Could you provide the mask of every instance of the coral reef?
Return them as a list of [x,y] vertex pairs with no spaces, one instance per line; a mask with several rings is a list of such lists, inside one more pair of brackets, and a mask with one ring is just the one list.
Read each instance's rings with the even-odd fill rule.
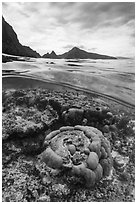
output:
[[[46,147],[45,151],[41,154],[42,160],[50,167],[55,169],[59,169],[68,168],[72,174],[76,175],[85,179],[87,187],[92,187],[104,176],[108,176],[112,167],[112,161],[110,145],[108,141],[102,134],[99,130],[93,127],[76,125],[78,126],[73,126],[75,127],[69,126],[61,127],[60,130],[55,131],[46,136],[45,141]],[[87,155],[87,149],[90,150]],[[49,145],[46,143],[49,142]],[[85,152],[86,149],[86,154]]]
[[119,201],[123,202],[128,201],[134,201],[135,175],[135,122],[134,109],[128,108],[113,101],[92,95],[87,95],[82,92],[72,92],[66,91],[62,92],[43,89],[19,89],[15,90],[11,89],[2,91],[2,135],[3,139],[2,146],[2,201],[5,202],[81,202],[112,202]]

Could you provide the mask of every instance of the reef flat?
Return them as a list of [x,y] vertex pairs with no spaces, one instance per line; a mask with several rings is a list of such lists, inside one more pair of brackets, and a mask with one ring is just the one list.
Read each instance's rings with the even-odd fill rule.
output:
[[[87,94],[76,92],[63,91],[63,92],[44,89],[33,89],[3,89],[2,96],[2,122],[3,138],[2,147],[2,198],[4,202],[74,202],[89,202],[93,201],[98,202],[134,201],[135,173],[135,134],[134,130],[135,112],[134,108],[127,107],[111,100],[91,94]],[[85,165],[84,168],[80,166],[82,162]]]

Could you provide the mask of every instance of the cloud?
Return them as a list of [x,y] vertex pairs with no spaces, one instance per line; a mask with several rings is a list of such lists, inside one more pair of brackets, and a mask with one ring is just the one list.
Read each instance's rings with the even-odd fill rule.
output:
[[57,53],[61,53],[68,50],[72,48],[72,46],[77,46],[83,49],[88,50],[99,52],[103,54],[120,55],[129,54],[129,49],[132,55],[134,51],[135,29],[135,2],[66,2],[11,2],[2,3],[3,10],[3,15],[9,24],[12,25],[19,38],[20,42],[25,45],[28,45],[42,54],[52,51],[54,49]]
[[5,2],[3,2],[2,5],[5,9],[6,8],[8,7],[8,4]]
[[81,24],[81,28],[87,28],[94,29],[102,27],[111,26],[117,26],[115,27],[122,25],[135,18],[135,11],[134,7],[135,7],[134,3],[116,3],[110,2],[112,3],[108,3],[104,2],[106,3],[84,3],[86,4],[80,3],[78,4],[77,15],[72,16],[72,18],[71,20],[75,22],[79,22]]

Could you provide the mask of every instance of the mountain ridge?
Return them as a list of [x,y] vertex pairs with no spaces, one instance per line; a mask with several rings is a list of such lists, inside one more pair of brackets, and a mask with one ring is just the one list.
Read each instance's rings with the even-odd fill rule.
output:
[[3,16],[2,17],[2,53],[13,55],[28,57],[34,57],[36,58],[41,57],[40,54],[30,48],[31,47],[25,46],[23,45],[19,42],[18,37],[12,26],[6,22]]
[[[67,52],[66,52],[62,54],[58,55],[57,55],[53,50],[50,54],[48,53],[42,56],[44,58],[59,59],[117,59],[116,57],[105,55],[95,53],[91,53],[81,49],[77,47],[73,47],[72,49]],[[54,52],[54,56],[53,54]]]
[[46,58],[55,59],[59,59],[59,58],[53,50],[51,53],[47,53],[42,56],[42,58]]

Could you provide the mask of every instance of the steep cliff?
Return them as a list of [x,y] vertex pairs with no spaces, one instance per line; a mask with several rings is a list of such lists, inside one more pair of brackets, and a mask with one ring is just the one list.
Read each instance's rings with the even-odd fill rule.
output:
[[40,57],[39,53],[38,53],[30,48],[31,47],[23,46],[19,41],[17,35],[13,29],[12,26],[10,26],[5,20],[3,16],[2,19],[2,53],[13,55],[21,56],[36,57],[34,58]]

